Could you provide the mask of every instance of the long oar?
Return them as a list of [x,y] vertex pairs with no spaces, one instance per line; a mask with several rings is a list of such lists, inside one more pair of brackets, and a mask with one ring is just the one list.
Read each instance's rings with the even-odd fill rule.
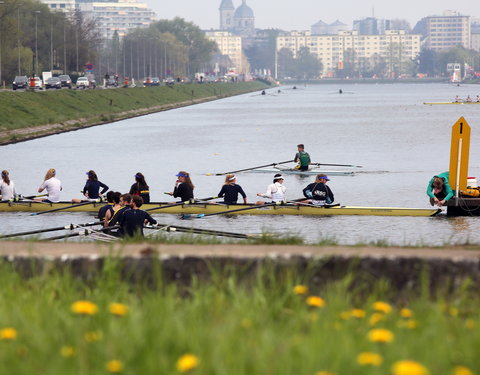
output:
[[337,164],[319,163],[311,163],[311,165],[324,166],[331,166],[348,167],[363,168],[363,166],[353,165]]
[[180,206],[184,205],[195,204],[208,201],[214,199],[219,198],[215,196],[216,197],[210,197],[199,199],[197,199],[192,201],[188,201],[172,204],[165,204],[167,205],[151,208],[145,210],[143,210],[148,212],[158,210],[174,207]]
[[101,223],[103,222],[100,221],[96,222],[81,224],[71,224],[64,226],[49,228],[30,231],[23,232],[19,232],[5,235],[1,235],[0,238],[7,238],[21,236],[29,235],[34,234],[38,234],[42,233],[63,230],[72,230],[79,227],[84,227],[98,225],[103,224]]
[[201,218],[218,215],[234,213],[235,212],[245,211],[250,210],[263,208],[264,207],[275,206],[280,205],[285,203],[283,202],[271,202],[273,203],[269,203],[261,205],[254,205],[250,207],[235,209],[231,210],[223,211],[207,214],[187,215],[182,215],[183,220],[184,219],[193,218]]
[[63,207],[56,208],[49,210],[38,212],[37,212],[30,214],[30,216],[34,216],[48,213],[55,212],[72,208],[88,205],[101,202],[101,200],[97,200],[93,201],[83,202],[81,203]]
[[39,195],[34,195],[28,196],[16,195],[14,198],[14,200],[15,202],[20,201],[24,199],[32,199],[40,197],[48,196],[48,194],[41,194]]
[[253,235],[231,232],[220,231],[196,228],[182,227],[182,226],[159,224],[152,226],[145,226],[145,228],[152,229],[162,229],[168,232],[182,232],[207,235],[228,237],[239,238],[245,239],[253,237]]
[[42,238],[41,241],[52,241],[61,239],[65,239],[78,236],[87,236],[93,233],[98,232],[105,232],[112,229],[116,229],[120,227],[119,225],[114,225],[116,226],[107,227],[94,231],[90,229],[85,228],[79,232],[72,233],[68,234],[46,238]]
[[[248,168],[243,169],[239,170],[232,171],[221,173],[216,173],[213,175],[218,176],[246,171],[262,168],[272,166],[294,162],[293,160],[289,160],[287,161],[275,163],[272,163],[265,165]],[[212,175],[214,174],[210,173],[206,175]]]

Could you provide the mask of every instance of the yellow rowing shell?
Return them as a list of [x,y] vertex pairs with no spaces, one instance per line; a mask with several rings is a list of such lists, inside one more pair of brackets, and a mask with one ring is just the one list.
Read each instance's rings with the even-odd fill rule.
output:
[[[156,203],[144,204],[141,208],[145,210],[162,207],[171,206],[169,207],[150,211],[151,214],[188,214],[192,215],[203,214],[208,214],[251,207],[258,207],[247,210],[231,213],[237,215],[294,215],[317,216],[342,215],[398,216],[434,216],[442,210],[431,208],[411,208],[389,207],[336,206],[328,208],[311,206],[288,204],[284,205],[263,207],[250,204],[226,205],[222,204],[202,203],[189,204],[174,206],[161,202],[163,203]],[[62,208],[62,212],[97,212],[104,203],[95,203],[74,207],[69,202],[51,203],[27,202],[2,202],[0,205],[0,212],[40,212],[52,209]]]
[[480,104],[480,102],[476,102],[476,101],[474,102],[425,102],[422,104],[427,105],[441,105],[452,104],[461,105],[466,104],[464,105],[476,104]]

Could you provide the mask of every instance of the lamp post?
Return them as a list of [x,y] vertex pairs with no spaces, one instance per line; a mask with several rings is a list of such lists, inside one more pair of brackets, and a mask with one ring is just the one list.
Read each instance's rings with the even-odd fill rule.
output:
[[38,14],[41,12],[37,10],[38,11],[34,11],[35,15],[35,62],[34,73],[37,74],[38,70],[38,27],[37,29],[38,23]]

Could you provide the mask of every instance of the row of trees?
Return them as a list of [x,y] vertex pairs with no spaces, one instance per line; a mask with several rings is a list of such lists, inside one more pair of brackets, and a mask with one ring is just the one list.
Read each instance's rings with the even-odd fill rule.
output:
[[39,75],[44,71],[77,75],[83,74],[87,63],[93,64],[95,75],[102,76],[106,73],[116,73],[139,79],[151,75],[163,77],[170,76],[188,76],[198,71],[205,71],[209,66],[212,54],[216,51],[216,44],[208,40],[198,26],[179,18],[158,21],[146,28],[132,30],[122,39],[117,34],[111,39],[104,38],[99,32],[93,20],[85,19],[80,11],[68,13],[50,11],[49,7],[36,0],[2,0],[0,4],[0,82],[11,82],[15,75]]

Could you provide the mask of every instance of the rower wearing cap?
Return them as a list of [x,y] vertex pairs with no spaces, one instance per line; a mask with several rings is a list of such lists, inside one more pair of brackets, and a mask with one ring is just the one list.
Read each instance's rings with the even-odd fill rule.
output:
[[327,175],[323,174],[317,174],[315,181],[303,189],[303,193],[307,200],[300,202],[311,204],[317,206],[322,206],[333,203],[334,197],[333,193],[330,188],[326,184],[329,179]]
[[228,205],[233,204],[237,204],[239,194],[242,195],[245,205],[247,202],[246,195],[241,186],[236,184],[236,176],[233,174],[226,174],[225,182],[222,188],[218,194],[218,197],[224,197],[224,203]]
[[[86,172],[87,180],[82,192],[87,199],[83,199],[73,198],[71,203],[78,203],[84,201],[94,201],[100,198],[100,195],[103,195],[109,188],[108,186],[99,181],[96,172],[92,170]],[[102,188],[102,191],[99,189]]]
[[137,195],[143,198],[143,203],[150,203],[150,194],[149,187],[145,180],[145,178],[143,174],[139,172],[137,172],[134,177],[136,182],[132,185],[129,193],[134,196]]
[[174,196],[175,197],[179,197],[182,202],[186,202],[193,201],[194,197],[193,190],[194,190],[194,186],[189,176],[189,172],[181,171],[176,175],[177,179],[175,186],[174,191],[167,194]]
[[[280,174],[275,174],[272,184],[268,185],[266,193],[257,193],[257,197],[258,196],[266,198],[271,198],[272,202],[276,203],[285,201],[285,196],[286,188],[283,184],[284,180],[283,176]],[[261,201],[257,201],[256,204],[264,204],[267,202]]]

